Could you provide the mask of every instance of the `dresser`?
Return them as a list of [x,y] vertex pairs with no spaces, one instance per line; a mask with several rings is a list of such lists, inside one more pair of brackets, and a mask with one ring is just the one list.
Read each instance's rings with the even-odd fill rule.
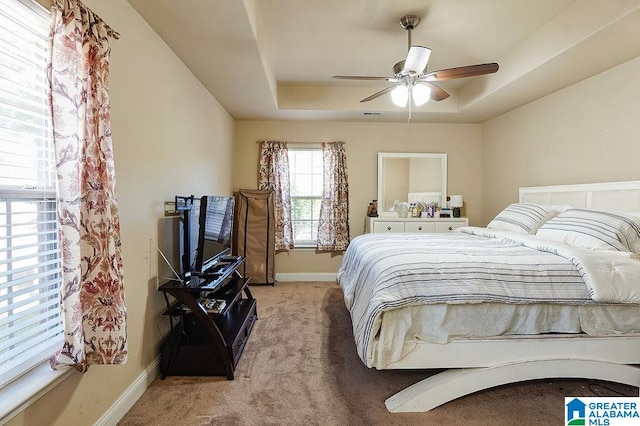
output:
[[384,216],[382,217],[366,217],[365,233],[399,232],[414,233],[439,233],[450,232],[459,227],[468,226],[468,218],[464,217],[454,218],[402,218],[389,216],[389,217]]

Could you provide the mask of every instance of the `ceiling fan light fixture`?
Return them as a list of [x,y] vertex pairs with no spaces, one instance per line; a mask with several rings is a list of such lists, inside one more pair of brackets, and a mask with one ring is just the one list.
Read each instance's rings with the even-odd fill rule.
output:
[[391,97],[394,104],[399,107],[406,107],[408,102],[409,96],[409,91],[406,85],[402,84],[395,87],[391,92]]
[[425,104],[429,100],[431,91],[429,87],[423,84],[419,84],[414,85],[412,89],[412,95],[413,101],[416,106],[420,106]]
[[431,53],[431,49],[423,46],[415,46],[411,46],[404,64],[404,70],[406,73],[423,74],[427,66]]

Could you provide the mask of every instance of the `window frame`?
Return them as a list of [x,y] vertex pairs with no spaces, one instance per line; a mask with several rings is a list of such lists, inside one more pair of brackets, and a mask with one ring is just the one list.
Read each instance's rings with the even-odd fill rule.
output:
[[[293,192],[290,193],[291,209],[292,236],[294,249],[317,248],[317,228],[315,232],[316,239],[295,239],[295,222],[302,222],[294,219],[293,209],[294,200],[309,200],[313,203],[315,201],[321,204],[323,195],[323,182],[318,195],[293,195]],[[318,143],[308,144],[294,144],[288,144],[288,150],[290,189],[294,184],[294,175],[298,175],[293,170],[291,159],[291,152],[312,151],[320,155],[321,168],[322,170],[320,174],[321,178],[324,179],[323,158],[323,152],[322,145]],[[313,206],[312,209],[312,216],[310,220],[304,219],[306,221],[311,221],[313,227],[314,222],[319,224],[319,209],[317,218],[313,218]],[[315,173],[309,173],[313,175],[318,175]],[[315,234],[312,229],[312,236]]]
[[[62,312],[52,322],[54,326],[54,336],[39,344],[38,351],[30,354],[32,359],[22,366],[19,374],[0,387],[0,424],[10,420],[76,370],[68,367],[62,367],[56,370],[52,370],[49,360],[62,346],[64,338],[64,328],[62,324]],[[18,178],[15,185],[13,183],[0,186],[1,203],[24,202],[49,203],[57,198],[55,186],[55,181],[38,179],[38,183],[34,185]],[[16,5],[20,4],[25,7],[25,11],[31,19],[31,13],[38,15],[44,20],[41,24],[46,24],[51,18],[50,12],[32,0],[14,0]],[[50,131],[43,131],[43,138],[48,146],[38,147],[37,152],[41,154],[51,150],[51,141]],[[27,30],[34,31],[43,36],[44,40],[48,40],[48,28],[42,33],[42,28],[29,25],[32,21],[22,22]],[[61,249],[58,243],[57,254],[58,272],[53,273],[60,277],[62,273]],[[7,278],[11,273],[11,259],[7,257]],[[55,291],[55,285],[62,286],[62,278],[53,280],[54,288],[49,291]],[[47,170],[43,168],[38,170],[37,175],[46,175]],[[44,212],[38,206],[35,210],[35,214],[39,215]],[[38,284],[37,287],[46,287],[51,281],[47,280],[44,284]],[[42,224],[48,220],[39,218],[37,223]],[[46,93],[43,98],[48,109]],[[57,217],[55,205],[52,214]],[[8,368],[3,374],[12,370]],[[7,214],[8,222],[11,214]],[[16,111],[21,108],[16,105]],[[7,111],[13,111],[10,106]],[[43,255],[38,251],[37,256]]]

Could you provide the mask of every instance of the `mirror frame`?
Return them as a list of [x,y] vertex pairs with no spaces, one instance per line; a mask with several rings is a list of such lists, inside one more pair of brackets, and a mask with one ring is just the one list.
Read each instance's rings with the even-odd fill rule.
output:
[[397,214],[393,212],[384,211],[384,206],[381,204],[383,200],[383,184],[384,180],[383,171],[383,163],[385,158],[424,158],[439,159],[441,160],[442,184],[442,193],[440,205],[441,207],[446,205],[447,191],[447,153],[419,153],[397,152],[378,152],[378,182],[377,186],[378,214],[380,216],[397,216]]

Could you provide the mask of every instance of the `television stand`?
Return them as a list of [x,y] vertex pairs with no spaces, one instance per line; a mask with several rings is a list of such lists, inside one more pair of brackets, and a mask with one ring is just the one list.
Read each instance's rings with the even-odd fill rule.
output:
[[[215,272],[196,275],[183,285],[171,281],[160,286],[158,290],[163,292],[167,306],[165,314],[169,316],[170,324],[170,334],[161,346],[161,379],[168,375],[187,376],[212,376],[225,375],[229,380],[233,380],[235,369],[257,318],[256,302],[248,287],[249,279],[244,278],[237,269],[245,262],[243,257],[230,256],[222,259],[210,269]],[[176,299],[171,302],[169,295]]]

